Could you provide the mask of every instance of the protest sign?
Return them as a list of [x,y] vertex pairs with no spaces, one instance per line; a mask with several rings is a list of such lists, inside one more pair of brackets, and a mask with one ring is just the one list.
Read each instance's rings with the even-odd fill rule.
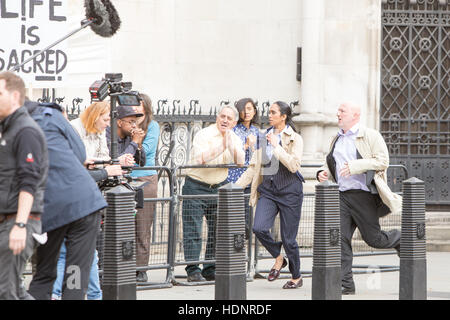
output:
[[[0,71],[8,70],[28,59],[33,55],[66,35],[69,29],[69,25],[67,21],[67,1],[61,0],[0,0]],[[67,43],[63,42],[39,55],[16,71],[24,80],[26,84],[35,87],[60,87],[64,85],[68,60]]]

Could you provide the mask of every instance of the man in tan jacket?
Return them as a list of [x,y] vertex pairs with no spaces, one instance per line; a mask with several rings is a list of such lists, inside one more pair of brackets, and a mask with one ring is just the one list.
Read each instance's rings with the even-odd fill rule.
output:
[[[215,280],[215,263],[203,263],[203,270],[198,265],[202,246],[202,226],[203,216],[205,216],[208,228],[208,232],[204,260],[215,260],[215,224],[217,209],[217,201],[202,197],[199,195],[210,195],[218,193],[218,188],[226,183],[226,179],[228,175],[228,168],[191,168],[186,171],[186,178],[182,191],[183,195],[196,195],[199,199],[184,199],[182,206],[183,246],[185,259],[188,263],[185,269],[187,273],[187,282],[194,282],[211,281]],[[192,165],[213,165],[231,164],[244,165],[245,155],[240,138],[231,130],[237,121],[239,116],[238,112],[234,106],[225,105],[220,109],[216,118],[216,123],[202,129],[194,135],[190,161]]]
[[375,130],[363,127],[360,123],[360,107],[352,103],[344,103],[339,106],[337,113],[339,130],[338,134],[332,141],[330,151],[326,158],[326,165],[317,172],[317,179],[321,182],[331,179],[339,184],[340,198],[342,290],[342,294],[355,294],[355,287],[352,274],[352,261],[353,257],[351,241],[354,232],[357,226],[364,241],[370,246],[376,248],[395,248],[399,253],[400,247],[400,230],[383,231],[380,227],[379,218],[391,212],[401,212],[402,198],[391,191],[387,184],[386,171],[389,165],[389,156],[386,144],[380,133]]

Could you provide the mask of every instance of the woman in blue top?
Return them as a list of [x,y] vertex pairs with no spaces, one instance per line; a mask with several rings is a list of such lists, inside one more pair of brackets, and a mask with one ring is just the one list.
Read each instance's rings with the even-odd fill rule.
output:
[[[256,143],[259,131],[259,130],[256,126],[252,125],[257,122],[258,116],[256,105],[251,98],[243,98],[236,102],[236,107],[239,113],[239,119],[237,125],[232,129],[241,139],[245,153],[245,165],[249,165],[252,155],[256,148]],[[245,171],[247,168],[237,168],[229,170],[227,181],[235,183]],[[249,224],[250,209],[248,202],[248,198],[246,198],[245,205],[246,227],[246,238],[249,238],[251,226]],[[244,189],[244,193],[250,194],[250,185]]]
[[[138,126],[147,133],[142,143],[138,148],[142,148],[146,155],[146,161],[145,166],[155,166],[155,159],[159,138],[160,129],[158,123],[153,120],[152,103],[148,95],[140,93],[140,97],[142,98],[141,105],[136,107],[136,112],[144,113],[144,116],[137,119]],[[148,265],[150,247],[151,229],[153,222],[155,206],[155,202],[144,202],[144,208],[137,210],[136,221],[136,266],[140,267]],[[157,198],[157,192],[158,178],[156,170],[134,170],[131,175],[141,181],[150,182],[143,188],[144,198]],[[148,282],[147,275],[145,271],[137,271],[136,276],[137,282]]]

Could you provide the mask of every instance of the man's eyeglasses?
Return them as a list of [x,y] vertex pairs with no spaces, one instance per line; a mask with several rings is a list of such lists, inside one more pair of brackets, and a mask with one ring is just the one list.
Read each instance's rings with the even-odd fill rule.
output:
[[125,122],[131,125],[131,126],[135,126],[137,125],[137,121],[135,120],[125,120],[121,119],[121,121]]

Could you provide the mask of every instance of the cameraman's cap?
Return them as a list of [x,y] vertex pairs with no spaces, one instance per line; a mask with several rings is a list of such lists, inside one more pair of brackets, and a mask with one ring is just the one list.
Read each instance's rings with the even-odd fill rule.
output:
[[118,106],[117,109],[117,119],[120,119],[131,116],[141,117],[145,115],[144,114],[136,112],[134,108],[131,106]]

